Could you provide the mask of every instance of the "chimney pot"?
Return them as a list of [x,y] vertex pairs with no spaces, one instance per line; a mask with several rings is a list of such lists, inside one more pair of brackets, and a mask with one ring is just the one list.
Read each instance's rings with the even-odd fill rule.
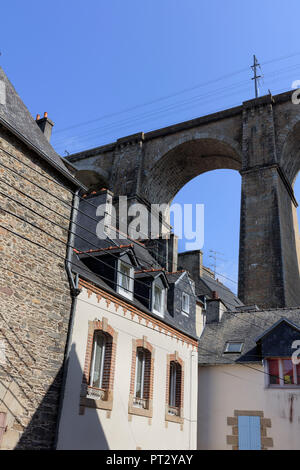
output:
[[48,117],[48,113],[44,111],[44,115],[42,119],[38,113],[36,117],[36,122],[39,127],[45,136],[48,141],[50,142],[51,135],[52,133],[52,129],[54,124]]

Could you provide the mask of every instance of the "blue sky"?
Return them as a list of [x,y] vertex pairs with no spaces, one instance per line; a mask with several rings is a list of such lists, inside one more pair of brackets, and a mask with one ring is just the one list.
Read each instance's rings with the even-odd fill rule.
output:
[[[46,111],[55,123],[52,143],[60,154],[71,153],[110,142],[119,137],[141,131],[147,131],[237,105],[254,96],[250,67],[254,52],[262,65],[264,76],[260,94],[270,91],[274,94],[291,89],[292,80],[300,79],[299,4],[298,0],[250,0],[112,0],[62,1],[54,0],[50,3],[29,0],[25,2],[11,0],[1,4],[0,63],[33,115]],[[218,250],[226,261],[218,263],[218,271],[233,279],[237,279],[239,224],[240,174],[226,170],[219,170],[195,178],[178,193],[174,202],[205,203],[205,229],[204,260],[210,264],[209,249]],[[299,177],[295,187],[296,196],[300,197]]]

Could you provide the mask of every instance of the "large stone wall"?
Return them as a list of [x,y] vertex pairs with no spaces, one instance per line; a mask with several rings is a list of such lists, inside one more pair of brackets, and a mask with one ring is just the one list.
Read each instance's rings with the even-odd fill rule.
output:
[[138,195],[152,203],[170,203],[175,195],[186,183],[199,174],[221,168],[234,169],[241,172],[242,178],[239,273],[239,297],[247,304],[255,303],[261,307],[279,307],[300,305],[299,258],[299,237],[296,210],[297,203],[293,191],[293,184],[300,168],[300,106],[292,103],[291,91],[274,97],[270,95],[245,102],[240,106],[147,133],[140,133],[120,139],[114,143],[68,157],[81,174],[88,170],[105,178],[107,187],[117,194]]
[[[72,195],[70,189],[56,185],[59,176],[1,126],[0,131],[0,161],[10,169],[0,166],[0,225],[10,230],[0,227],[0,343],[1,347],[0,368],[0,412],[7,412],[7,428],[0,445],[0,449],[50,449],[53,445],[54,440],[64,353],[71,303],[69,286],[64,263],[69,223]],[[7,195],[48,218],[50,223],[3,195]],[[62,199],[66,204],[30,183],[26,178],[46,189],[54,195]],[[12,233],[23,236],[57,254],[59,257]],[[14,216],[23,218],[46,231],[48,235]],[[51,181],[37,174],[34,169],[51,178]],[[27,195],[26,196],[8,186],[5,181]],[[22,163],[17,162],[6,151],[20,159]],[[50,208],[63,215],[55,215]],[[63,229],[56,226],[51,222],[57,222]],[[37,201],[42,202],[45,206],[41,206]],[[62,243],[53,238],[61,239]]]

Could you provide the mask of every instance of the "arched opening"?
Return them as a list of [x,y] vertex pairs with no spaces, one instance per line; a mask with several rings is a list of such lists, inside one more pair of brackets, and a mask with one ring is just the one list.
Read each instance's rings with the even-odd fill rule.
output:
[[146,187],[144,190],[146,197],[151,203],[166,204],[170,204],[173,199],[183,186],[197,176],[210,171],[220,169],[225,169],[240,170],[242,162],[241,152],[238,148],[236,142],[228,142],[224,139],[210,138],[205,137],[180,143],[159,158],[148,173]]
[[[300,179],[299,175],[300,169],[300,121],[298,121],[287,135],[281,154],[280,163],[286,177],[294,193],[296,201],[299,205],[300,199]],[[300,272],[300,242],[299,229],[300,211],[300,207],[295,205],[293,201],[291,203],[295,240],[298,262],[299,270]]]
[[[292,205],[293,217],[294,227],[296,246],[298,261],[299,269],[300,271],[300,236],[299,231],[300,209],[300,205],[296,208],[294,204]],[[296,200],[297,200],[298,204],[300,203],[300,177],[299,172],[298,174],[294,180],[293,188]]]
[[[182,206],[185,204],[193,204],[193,214],[196,214],[195,204],[204,204],[204,245],[193,248],[203,250],[203,264],[214,272],[216,280],[218,279],[236,294],[237,290],[239,248],[240,216],[241,177],[238,171],[226,169],[220,169],[205,173],[194,178],[190,181],[177,193],[171,204],[178,204]],[[178,247],[180,253],[186,250],[187,239],[182,228],[183,237],[178,242]],[[170,223],[174,226],[173,214],[171,212],[171,218]]]
[[[206,135],[202,137],[172,145],[171,149],[159,158],[148,173],[147,182],[145,193],[149,202],[159,204],[179,205],[192,204],[195,211],[196,204],[204,204],[204,246],[195,246],[195,249],[202,249],[204,253],[204,264],[208,267],[213,259],[208,257],[214,256],[210,249],[223,253],[223,261],[217,259],[217,265],[214,269],[215,275],[236,294],[237,288],[240,212],[241,180],[239,172],[242,165],[242,158],[241,151],[236,141],[232,141],[224,137],[210,137]],[[179,252],[192,249],[185,246],[187,241],[184,235],[184,229],[182,229],[183,238],[179,242]],[[169,222],[174,226],[173,213]],[[192,217],[193,225],[198,222]],[[168,222],[168,214],[164,213]]]

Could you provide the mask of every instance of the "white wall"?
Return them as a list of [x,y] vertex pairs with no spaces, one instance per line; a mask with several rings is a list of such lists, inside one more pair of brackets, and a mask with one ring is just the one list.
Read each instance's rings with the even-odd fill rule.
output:
[[[132,320],[129,310],[124,316],[123,308],[119,307],[117,311],[113,302],[108,307],[104,297],[98,302],[94,292],[89,298],[84,288],[78,299],[76,310],[72,341],[72,348],[60,425],[59,430],[58,449],[135,449],[139,447],[143,449],[196,449],[197,403],[197,352],[190,346],[160,332],[150,323],[147,327],[143,319],[140,324],[136,314]],[[88,320],[100,319],[107,317],[109,325],[118,332],[114,386],[114,397],[113,408],[109,419],[105,410],[85,408],[85,415],[79,415],[79,401],[88,330]],[[132,415],[132,421],[128,421],[128,403],[131,371],[132,349],[132,339],[141,339],[144,335],[155,349],[153,413],[152,425],[147,417]],[[176,350],[184,363],[184,421],[183,430],[180,429],[180,424],[168,422],[168,427],[165,426],[165,418],[167,354],[173,354]]]
[[198,396],[198,449],[229,449],[233,447],[226,444],[226,436],[232,434],[232,427],[227,425],[227,417],[234,417],[234,410],[259,410],[264,412],[264,417],[271,419],[272,427],[267,429],[267,437],[273,438],[274,449],[300,449],[300,389],[272,389],[265,386],[266,376],[263,372],[262,364],[254,364],[250,366],[260,371],[255,371],[244,365],[224,365],[199,367]]

